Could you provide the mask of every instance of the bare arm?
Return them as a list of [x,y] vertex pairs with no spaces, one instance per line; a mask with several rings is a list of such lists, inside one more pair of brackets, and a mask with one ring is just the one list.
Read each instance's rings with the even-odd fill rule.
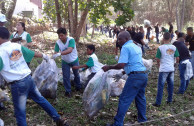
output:
[[145,45],[145,41],[144,43],[143,39],[139,40],[141,41],[142,45]]
[[179,63],[179,57],[176,57],[176,63]]
[[85,64],[84,65],[76,66],[71,67],[74,69],[87,68],[89,67]]
[[34,57],[41,58],[43,57],[43,54],[38,52],[35,52]]
[[105,72],[111,69],[115,69],[120,70],[118,69],[123,69],[125,65],[125,63],[119,63],[115,65],[111,65],[102,67],[102,68]]
[[71,48],[70,46],[68,49],[61,52],[61,55],[66,55],[72,52],[73,50],[72,46]]
[[160,63],[160,59],[157,58],[156,61],[157,59],[157,65],[159,69]]

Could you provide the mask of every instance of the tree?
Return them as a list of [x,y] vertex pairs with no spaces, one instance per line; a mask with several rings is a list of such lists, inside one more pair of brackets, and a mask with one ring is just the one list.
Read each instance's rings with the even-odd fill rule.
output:
[[[108,24],[110,21],[111,20],[107,18],[107,15],[111,15],[111,11],[110,13],[109,8],[111,6],[115,7],[117,9],[114,11],[119,11],[119,9],[122,13],[123,14],[118,17],[117,25],[122,25],[131,20],[134,15],[132,10],[130,8],[129,10],[130,6],[132,0],[126,0],[123,2],[116,2],[112,0],[100,0],[102,1],[96,0],[58,0],[60,9],[59,9],[61,13],[60,14],[64,22],[64,25],[67,21],[69,24],[69,31],[70,35],[74,37],[77,42],[79,41],[80,35],[84,26],[85,21],[89,13],[89,18],[90,22],[96,25],[98,24],[100,19],[104,19],[104,23]],[[52,20],[53,23],[56,22],[56,11],[53,4],[54,0],[44,0],[44,12],[47,16],[46,17],[47,19]],[[115,6],[120,6],[119,5],[123,6],[124,7],[119,8]],[[60,3],[63,5],[62,7],[60,4]],[[68,21],[67,19],[68,17]]]
[[[1,5],[1,9],[0,7],[2,13],[6,15],[7,21],[7,27],[10,31],[12,27],[12,16],[15,9],[16,4],[17,0],[5,0],[1,1],[3,0],[0,1]],[[4,5],[8,4],[7,5],[7,6]]]
[[61,19],[60,11],[59,7],[60,9],[58,0],[55,0],[55,6],[56,10],[57,20],[58,28],[62,27],[61,26]]

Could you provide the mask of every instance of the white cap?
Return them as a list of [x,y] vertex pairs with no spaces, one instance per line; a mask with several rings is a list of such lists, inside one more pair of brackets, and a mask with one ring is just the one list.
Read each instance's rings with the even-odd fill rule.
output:
[[0,22],[6,22],[7,21],[5,15],[4,14],[0,14]]

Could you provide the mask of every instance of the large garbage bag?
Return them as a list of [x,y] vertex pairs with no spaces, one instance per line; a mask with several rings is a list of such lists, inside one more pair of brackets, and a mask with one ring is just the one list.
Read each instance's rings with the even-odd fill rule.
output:
[[48,61],[43,60],[41,64],[37,67],[33,74],[32,78],[33,78],[41,94],[46,98],[54,98],[52,99],[56,98],[56,94],[58,81],[58,77],[59,69],[58,69],[56,64],[54,60],[53,59],[49,59]]
[[151,72],[151,71],[153,64],[153,60],[151,59],[147,60],[147,59],[142,58],[144,66],[146,67],[146,71]]
[[91,79],[86,87],[84,92],[83,95],[83,104],[86,115],[91,118],[96,115],[99,111],[99,110],[103,108],[104,105],[108,102],[111,90],[110,86],[107,82],[107,72],[104,72],[103,70],[99,70],[101,71],[97,72],[95,76]]
[[4,122],[0,117],[0,126],[4,126]]
[[10,100],[6,92],[7,91],[4,91],[0,89],[0,102],[9,101]]
[[144,26],[147,27],[145,28],[150,27],[151,23],[150,21],[146,19],[145,21],[144,19]]
[[118,81],[112,82],[111,85],[111,94],[109,95],[114,96],[120,96],[120,94],[121,94],[123,89],[126,82],[125,80],[121,79]]
[[87,69],[81,72],[80,73],[80,82],[83,86],[85,84],[88,79],[88,77],[91,73],[89,69]]

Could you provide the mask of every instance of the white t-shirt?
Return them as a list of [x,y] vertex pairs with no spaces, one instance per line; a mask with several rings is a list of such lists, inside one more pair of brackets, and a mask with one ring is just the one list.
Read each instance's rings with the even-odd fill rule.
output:
[[[22,46],[20,44],[16,43],[12,43],[9,41],[10,42],[6,42],[0,45],[0,55],[1,59],[3,62],[3,67],[1,71],[0,72],[4,79],[8,82],[12,82],[18,80],[20,80],[24,78],[30,74],[31,72],[31,71],[28,66],[24,58],[22,50]],[[2,64],[1,65],[2,67]]]
[[174,70],[175,57],[178,57],[179,55],[177,48],[173,45],[169,44],[165,44],[160,46],[159,47],[157,51],[156,57],[160,59],[160,63],[159,72],[173,72]]

